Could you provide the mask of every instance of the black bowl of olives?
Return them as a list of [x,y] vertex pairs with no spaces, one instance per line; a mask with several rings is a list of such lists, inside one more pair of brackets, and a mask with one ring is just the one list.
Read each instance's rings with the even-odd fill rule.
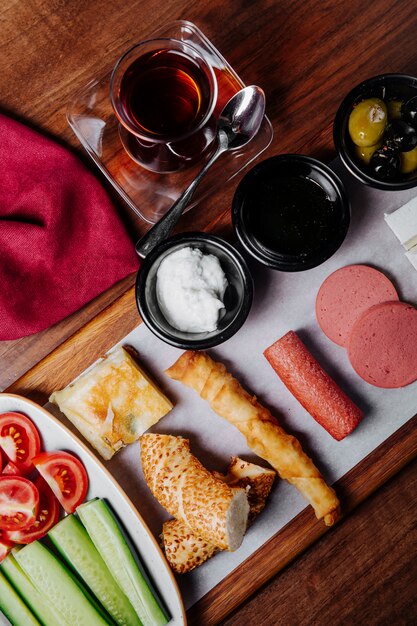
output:
[[376,188],[386,190],[401,190],[417,186],[417,78],[409,75],[401,74],[385,74],[368,79],[355,87],[345,98],[341,104],[336,115],[333,131],[335,147],[343,163],[352,174],[362,182]]

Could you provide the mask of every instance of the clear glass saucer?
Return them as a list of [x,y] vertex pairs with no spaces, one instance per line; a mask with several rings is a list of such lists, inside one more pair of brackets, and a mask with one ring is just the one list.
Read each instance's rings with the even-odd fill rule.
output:
[[[74,97],[67,109],[67,119],[72,129],[83,146],[101,171],[134,212],[148,223],[155,223],[169,208],[200,170],[204,163],[204,159],[183,170],[170,174],[157,174],[142,167],[131,158],[123,147],[120,137],[119,123],[113,111],[109,96],[109,88],[110,78],[113,66],[104,76],[92,79]],[[235,92],[245,86],[242,80],[203,33],[191,22],[179,20],[151,34],[151,38],[168,37],[183,40],[198,48],[205,58],[212,65],[218,84],[218,97],[214,114],[219,114],[225,104]],[[270,145],[273,135],[271,124],[266,115],[259,132],[251,142],[241,149],[224,154],[211,169],[196,192],[189,209],[197,205],[204,198],[216,191],[246,167]]]

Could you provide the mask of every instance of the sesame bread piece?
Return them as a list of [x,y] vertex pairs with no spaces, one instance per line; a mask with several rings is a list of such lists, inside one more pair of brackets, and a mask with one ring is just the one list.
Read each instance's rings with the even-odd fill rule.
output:
[[181,520],[197,534],[221,549],[233,551],[240,546],[247,526],[249,507],[245,489],[233,489],[213,476],[190,451],[189,441],[181,437],[156,434],[147,434],[140,437],[142,466],[146,481],[153,494],[163,507],[173,516]]
[[[163,524],[161,537],[163,550],[171,567],[176,573],[184,574],[199,566],[218,552],[219,548],[209,541],[196,534],[181,520],[172,519]],[[274,471],[242,460],[233,456],[226,475],[213,471],[214,476],[227,484],[232,488],[246,488],[250,509],[249,522],[250,524],[264,508],[276,475]]]

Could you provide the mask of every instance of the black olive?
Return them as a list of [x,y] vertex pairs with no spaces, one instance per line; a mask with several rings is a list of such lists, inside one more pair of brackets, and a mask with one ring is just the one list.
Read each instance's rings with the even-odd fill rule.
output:
[[410,124],[403,120],[393,119],[387,127],[385,135],[385,141],[402,152],[406,152],[414,149],[417,145],[417,131]]
[[402,118],[415,126],[417,123],[417,96],[415,96],[403,104],[401,111]]
[[381,180],[392,180],[398,177],[400,166],[400,157],[397,149],[386,145],[383,146],[383,147],[375,151],[370,160],[369,167],[375,177]]

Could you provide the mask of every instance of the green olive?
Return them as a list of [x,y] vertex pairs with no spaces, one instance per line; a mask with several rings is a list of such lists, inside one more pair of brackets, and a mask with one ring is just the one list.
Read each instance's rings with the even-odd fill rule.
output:
[[381,139],[385,129],[387,121],[387,109],[385,103],[381,100],[377,98],[371,98],[362,101],[355,106],[350,114],[348,126],[351,139],[355,145],[363,147],[368,147],[376,145]]
[[355,145],[354,149],[356,157],[366,164],[369,164],[371,158],[375,151],[381,147],[382,143],[380,142],[373,146],[357,146]]
[[400,153],[401,160],[400,167],[400,173],[407,174],[412,172],[417,169],[417,145],[415,148],[407,152]]
[[387,108],[388,116],[391,119],[401,119],[401,109],[403,105],[403,101],[395,100],[391,100],[386,103]]

